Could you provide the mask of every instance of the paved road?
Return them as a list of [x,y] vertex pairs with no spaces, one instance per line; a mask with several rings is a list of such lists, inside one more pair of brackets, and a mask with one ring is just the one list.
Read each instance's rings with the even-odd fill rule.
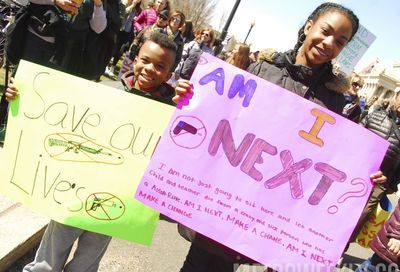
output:
[[[117,239],[113,239],[101,263],[99,272],[178,272],[189,248],[189,243],[179,236],[176,229],[176,225],[164,221],[160,221],[153,242],[152,246],[148,247],[134,244],[129,242]],[[345,266],[337,271],[349,272],[354,271],[358,265],[366,258],[371,255],[371,250],[362,248],[356,244],[352,244],[345,257],[344,261]],[[10,268],[8,272],[21,272],[24,264],[28,263],[34,256],[35,249],[17,262]],[[238,272],[260,272],[265,270],[261,267],[252,267],[247,266],[239,268]]]

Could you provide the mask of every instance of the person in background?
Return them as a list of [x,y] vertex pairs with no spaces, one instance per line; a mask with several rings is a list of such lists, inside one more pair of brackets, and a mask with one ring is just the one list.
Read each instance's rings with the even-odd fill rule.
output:
[[192,21],[186,20],[183,26],[179,29],[181,33],[183,39],[183,43],[185,44],[190,42],[194,40],[195,36],[193,30],[193,25]]
[[204,28],[197,32],[196,39],[184,45],[183,54],[182,52],[182,57],[178,66],[175,70],[175,79],[177,80],[180,78],[186,79],[190,79],[199,60],[201,55],[203,52],[213,54],[212,46],[214,42],[215,36],[213,29],[209,28]]
[[134,28],[136,32],[136,33],[140,33],[145,27],[152,25],[156,22],[158,13],[164,10],[166,10],[170,11],[170,4],[168,0],[153,0],[155,1],[149,4],[147,9],[143,10],[138,16],[134,18],[133,23]]
[[[344,98],[343,93],[339,93],[335,90],[328,89],[325,84],[333,80],[335,76],[332,72],[332,66],[331,62],[342,50],[353,37],[358,30],[359,22],[357,16],[350,10],[336,3],[323,3],[314,10],[300,29],[298,33],[298,40],[293,50],[277,54],[272,63],[264,62],[259,70],[258,76],[319,105],[340,114],[344,105]],[[254,263],[254,261],[202,235],[197,232],[180,272],[232,272],[237,270],[242,263]],[[374,183],[383,183],[387,178],[379,171],[369,176]]]
[[273,48],[267,48],[261,50],[258,55],[258,59],[257,61],[250,64],[247,70],[249,72],[255,74],[259,74],[262,67],[262,63],[265,62],[272,64],[274,63],[274,58],[275,58],[277,54],[277,50]]
[[381,102],[383,101],[379,101],[378,96],[374,95],[368,102],[367,107],[368,105],[368,114],[373,112],[375,110],[381,107]]
[[106,10],[107,26],[105,30],[99,34],[96,33],[90,29],[86,38],[85,45],[83,52],[83,58],[81,62],[84,63],[78,75],[79,76],[89,80],[94,80],[99,82],[101,76],[104,72],[112,57],[112,53],[116,50],[116,40],[122,24],[120,13],[120,0],[107,0]]
[[148,26],[141,31],[135,38],[131,45],[129,52],[129,56],[132,60],[136,58],[138,51],[139,53],[140,48],[153,32],[157,32],[166,34],[167,32],[167,28],[169,20],[169,11],[167,10],[163,10],[158,14],[156,23],[154,25]]
[[380,200],[384,194],[389,194],[397,191],[398,184],[400,181],[400,134],[399,125],[395,122],[400,115],[400,96],[398,93],[393,100],[393,104],[389,107],[387,109],[383,107],[376,110],[369,114],[359,123],[372,132],[385,139],[390,143],[389,147],[382,162],[380,169],[387,178],[387,181],[374,187],[370,197],[361,215],[356,227],[350,240],[350,242],[354,241],[362,227],[369,218],[379,203]]
[[362,79],[358,74],[354,73],[353,72],[350,79],[351,85],[347,93],[347,99],[348,103],[345,106],[343,110],[342,115],[348,119],[356,123],[360,122],[361,115],[363,111],[360,105],[360,98],[358,94],[358,91],[362,88],[363,84],[363,80]]
[[106,13],[101,0],[85,0],[79,4],[78,1],[66,0],[30,0],[31,13],[22,52],[22,59],[77,75],[82,67],[83,52],[89,28],[95,32],[100,33],[105,29],[107,24]]
[[174,70],[177,67],[182,57],[182,53],[184,45],[183,40],[181,33],[179,29],[184,25],[185,21],[185,16],[182,12],[178,11],[175,11],[175,12],[171,14],[168,25],[167,30],[167,35],[174,41],[177,46],[177,53],[176,58],[174,64]]
[[250,64],[250,56],[249,58],[250,52],[250,48],[248,45],[240,43],[236,45],[229,56],[226,60],[228,63],[241,69],[246,70]]
[[252,63],[257,62],[258,60],[259,55],[260,51],[254,51],[256,52],[251,52],[249,56],[251,64]]
[[112,63],[106,67],[104,74],[114,78],[115,74],[114,71],[117,64],[124,52],[124,51],[128,49],[134,37],[134,29],[132,25],[134,17],[140,14],[142,10],[141,7],[141,0],[129,0],[124,4],[122,5],[123,17],[122,27],[119,32],[117,38],[116,44],[115,51],[112,57]]
[[[383,138],[388,140],[390,144],[380,168],[387,177],[387,181],[379,186],[375,186],[371,196],[365,208],[354,232],[353,239],[358,233],[374,209],[378,204],[383,194],[395,192],[398,190],[398,186],[400,179],[400,126],[396,121],[400,116],[400,96],[398,92],[394,98],[394,102],[388,110],[381,108],[374,111],[365,118],[362,123],[365,127]],[[356,272],[384,272],[399,271],[400,259],[400,202],[398,202],[393,213],[385,223],[371,243],[370,248],[375,252],[370,258],[360,265]]]

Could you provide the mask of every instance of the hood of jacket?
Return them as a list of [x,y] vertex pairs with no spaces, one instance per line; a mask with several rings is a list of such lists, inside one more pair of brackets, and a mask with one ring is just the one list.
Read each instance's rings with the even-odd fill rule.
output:
[[312,86],[317,85],[324,84],[326,88],[332,91],[342,94],[346,93],[348,86],[347,80],[344,76],[340,74],[336,75],[332,72],[332,65],[330,62],[324,64],[316,69],[315,69],[302,65],[295,64],[296,51],[292,50],[280,53],[277,53],[274,59],[274,64],[278,67],[285,67],[288,72],[293,79],[302,83],[307,86]]

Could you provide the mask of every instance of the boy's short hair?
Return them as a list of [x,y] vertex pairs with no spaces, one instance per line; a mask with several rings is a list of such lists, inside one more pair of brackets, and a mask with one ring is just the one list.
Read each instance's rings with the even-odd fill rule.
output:
[[[153,42],[157,44],[161,47],[170,51],[173,55],[173,60],[175,60],[177,52],[177,46],[175,42],[166,35],[167,34],[157,32],[153,32],[147,41],[149,41]],[[171,68],[172,69],[173,67],[173,63]]]

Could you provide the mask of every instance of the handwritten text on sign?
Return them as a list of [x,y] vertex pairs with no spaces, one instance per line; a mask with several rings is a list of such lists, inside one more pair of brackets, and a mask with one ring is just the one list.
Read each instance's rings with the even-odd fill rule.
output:
[[150,244],[158,217],[157,213],[132,198],[150,158],[173,111],[172,107],[53,70],[23,61],[19,66],[16,79],[21,98],[11,104],[5,147],[5,160],[2,164],[1,182],[2,192],[59,222],[132,241],[145,244]]
[[295,264],[333,266],[339,258],[365,203],[371,188],[369,175],[377,170],[388,144],[377,136],[331,112],[279,87],[233,67],[204,53],[192,79],[195,91],[194,97],[187,108],[175,112],[167,131],[162,138],[137,191],[136,198],[179,222],[264,264],[277,265]]
[[360,25],[358,30],[353,38],[346,46],[337,57],[336,60],[339,64],[342,71],[347,74],[350,74],[353,70],[355,66],[365,53],[367,50],[375,40],[376,36],[369,31],[362,25]]

